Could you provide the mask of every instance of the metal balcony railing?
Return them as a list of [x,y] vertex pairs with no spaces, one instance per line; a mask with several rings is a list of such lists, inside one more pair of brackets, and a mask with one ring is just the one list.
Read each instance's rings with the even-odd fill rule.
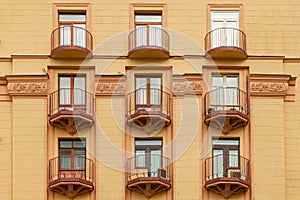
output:
[[[249,184],[250,184],[250,161],[247,159],[241,156],[235,155],[229,155],[228,161],[224,159],[223,155],[218,155],[216,156],[210,157],[206,159],[204,164],[205,170],[205,181],[210,181],[216,179],[224,179],[222,178],[235,180],[239,179],[244,181]],[[236,166],[234,167],[229,167],[231,166]]]
[[91,33],[85,29],[80,27],[72,26],[62,26],[52,31],[51,36],[51,51],[59,47],[80,47],[88,50],[91,51],[92,49],[93,38]]
[[[93,160],[86,158],[82,156],[58,156],[60,157],[56,157],[49,160],[49,181],[50,183],[54,181],[65,181],[74,182],[82,180],[87,181],[93,183],[94,181],[94,167]],[[66,164],[66,161],[70,162]]]
[[137,178],[144,178],[146,177],[148,181],[149,180],[159,178],[163,179],[167,181],[170,181],[170,169],[169,171],[170,160],[167,158],[163,156],[156,154],[146,154],[142,155],[137,155],[133,157],[128,159],[126,164],[127,178],[128,181],[133,180]]
[[69,111],[83,113],[93,116],[94,114],[94,96],[93,94],[78,88],[63,88],[54,92],[49,95],[49,114],[50,116],[57,113],[61,111]]
[[207,52],[208,52],[213,49],[221,47],[236,47],[242,49],[245,53],[246,51],[246,36],[244,32],[238,29],[234,28],[226,27],[222,27],[224,28],[218,28],[213,30],[206,34],[205,39],[205,48]]
[[206,115],[211,114],[215,111],[225,111],[234,110],[244,114],[248,115],[249,111],[248,104],[248,94],[238,88],[234,87],[220,87],[218,88],[213,90],[205,94],[204,99],[205,116]]
[[136,90],[128,94],[127,95],[127,115],[130,116],[141,111],[145,111],[149,113],[149,114],[154,113],[160,113],[169,116],[170,112],[170,104],[171,99],[170,94],[160,89],[153,89],[142,88],[137,90]]
[[162,49],[168,52],[169,50],[169,35],[167,31],[161,28],[153,27],[140,27],[130,32],[128,39],[129,40],[128,47],[129,52],[135,49],[139,48],[143,48],[152,47]]

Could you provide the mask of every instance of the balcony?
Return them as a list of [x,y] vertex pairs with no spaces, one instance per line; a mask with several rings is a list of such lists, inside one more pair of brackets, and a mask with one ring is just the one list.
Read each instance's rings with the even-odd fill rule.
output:
[[171,183],[169,169],[170,162],[168,158],[162,156],[157,154],[147,154],[150,156],[144,155],[138,155],[134,157],[128,159],[126,164],[127,176],[127,189],[134,191],[144,194],[145,198],[150,198],[154,195],[163,191],[167,190],[171,188]]
[[230,155],[230,158],[239,162],[235,164],[239,167],[223,167],[227,165],[223,162],[228,162],[223,159],[223,155],[216,155],[218,156],[211,157],[206,159],[204,164],[205,166],[205,188],[216,193],[222,195],[226,199],[230,198],[233,195],[242,192],[247,191],[250,186],[250,161],[243,157],[235,155]]
[[220,87],[205,94],[204,99],[205,116],[204,119],[205,124],[216,128],[222,131],[222,133],[227,134],[232,130],[233,130],[246,125],[249,119],[248,98],[248,94],[240,89],[234,87],[230,87],[224,88]]
[[206,54],[210,56],[211,58],[236,59],[245,59],[247,58],[246,47],[246,37],[245,33],[238,29],[234,28],[230,28],[224,27],[225,28],[220,28],[213,30],[206,34],[205,39],[205,44]]
[[166,126],[167,126],[171,123],[170,114],[170,108],[171,98],[169,94],[159,89],[150,89],[142,88],[127,94],[127,123],[131,126],[139,129],[143,131],[148,134],[152,133],[154,131],[159,130]]
[[51,55],[49,55],[53,58],[64,58],[79,59],[83,59],[91,55],[92,52],[92,48],[93,38],[91,33],[85,29],[79,27],[73,26],[64,26],[62,27],[56,28],[51,34]]
[[55,157],[49,161],[49,187],[52,191],[66,196],[71,199],[73,199],[79,195],[92,191],[94,188],[94,165],[92,160],[84,157],[74,156],[76,161],[76,167],[66,169],[66,168],[62,169],[61,166],[63,165],[62,162],[64,160],[68,157],[64,156],[66,157],[60,156],[62,157]]
[[90,93],[80,89],[72,88],[73,89],[67,88],[57,90],[49,95],[49,120],[50,124],[54,126],[62,129],[67,131],[72,135],[78,131],[84,128],[92,126],[94,121],[94,95]]
[[160,28],[154,27],[142,27],[134,30],[129,34],[128,39],[129,40],[128,55],[129,58],[158,58],[160,59],[169,58],[169,34],[164,30]]

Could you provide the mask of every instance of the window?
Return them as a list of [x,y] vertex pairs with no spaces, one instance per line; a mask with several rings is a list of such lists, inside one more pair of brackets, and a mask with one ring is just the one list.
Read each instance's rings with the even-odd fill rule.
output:
[[239,102],[238,94],[239,96],[238,89],[238,75],[212,75],[212,79],[211,84],[212,88],[212,105],[215,106],[238,106],[238,100]]
[[60,12],[58,16],[60,31],[60,46],[75,46],[86,47],[86,16],[85,12],[77,13],[64,12]]
[[70,170],[74,169],[79,170],[83,170],[87,167],[85,167],[86,149],[86,144],[85,139],[81,140],[77,139],[78,140],[68,140],[62,139],[60,140],[59,141],[59,162],[60,170]]
[[162,46],[162,15],[159,11],[159,13],[155,13],[149,14],[135,12],[135,19],[136,39],[136,47],[143,46]]
[[235,168],[239,168],[239,139],[223,139],[217,138],[219,139],[214,139],[212,140],[213,150],[213,176],[214,178],[223,177],[227,177],[227,173],[229,169]]
[[136,139],[135,142],[135,166],[136,168],[140,168],[147,169],[148,173],[148,176],[153,177],[157,177],[159,172],[158,170],[162,167],[162,140],[160,139],[142,140],[144,139]]
[[136,106],[138,107],[142,107],[149,106],[147,107],[161,105],[161,94],[162,80],[162,76],[160,75],[136,75],[135,79],[136,99]]
[[211,19],[211,30],[217,30],[213,32],[212,33],[212,38],[211,45],[212,43],[212,48],[216,47],[225,46],[234,46],[238,47],[239,45],[239,31],[238,33],[239,25],[239,11],[211,11],[210,15]]
[[60,106],[68,106],[72,107],[73,106],[85,106],[86,97],[85,94],[86,84],[86,80],[85,75],[60,75],[59,78],[59,102]]

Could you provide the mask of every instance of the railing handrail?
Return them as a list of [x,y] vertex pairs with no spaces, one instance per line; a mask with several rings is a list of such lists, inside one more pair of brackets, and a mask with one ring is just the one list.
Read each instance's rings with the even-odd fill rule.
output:
[[[51,48],[52,50],[57,47],[62,46],[79,46],[81,45],[77,45],[72,42],[71,43],[70,45],[60,45],[58,39],[57,42],[53,42],[55,41],[55,33],[61,30],[61,29],[70,28],[76,30],[78,29],[83,31],[89,36],[85,39],[90,41],[86,44],[90,44],[85,47],[86,48],[92,51],[93,45],[93,34],[92,36],[91,32],[84,28],[72,25],[63,25],[63,26],[55,28],[51,33]],[[59,33],[57,37],[60,37],[60,35]],[[77,37],[79,37],[78,35]]]
[[[229,156],[234,156],[238,158],[238,166],[236,167],[232,167],[228,166],[225,168],[223,168],[224,162],[216,162],[216,164],[213,164],[215,158],[217,161],[219,157],[223,158],[224,154],[220,154],[220,155],[213,156],[206,158],[204,162],[205,172],[205,180],[211,180],[219,178],[238,178],[242,179],[247,182],[250,182],[250,160],[242,156],[233,154],[229,154]],[[229,170],[240,170],[237,172],[241,173],[239,177],[231,177],[228,171]],[[216,167],[217,171],[214,171],[214,167]],[[217,169],[221,169],[221,171],[219,170]]]
[[[162,89],[156,88],[140,88],[131,92],[126,95],[127,101],[127,112],[129,116],[135,113],[132,112],[135,111],[137,107],[156,107],[160,106],[161,108],[160,112],[164,114],[169,115],[170,113],[171,99],[171,95],[167,92]],[[146,104],[137,104],[136,100],[137,93],[140,91],[149,91],[147,90],[153,91],[157,91],[161,93],[156,97],[160,98],[160,104],[151,104],[150,102],[146,102]]]
[[[137,47],[148,47],[146,46],[153,47],[157,47],[162,48],[168,51],[169,51],[169,39],[170,37],[168,32],[163,28],[156,27],[152,27],[146,26],[148,27],[140,27],[133,30],[129,33],[128,38],[129,43],[128,44],[129,51],[136,48]],[[137,36],[136,32],[139,31],[143,30],[144,29],[149,34],[151,34],[150,30],[161,31],[161,36],[162,34],[161,40],[161,44],[159,45],[154,44],[150,45],[148,36],[147,36],[145,45],[141,45],[137,46],[136,44],[136,40]]]
[[[73,178],[71,175],[79,179],[81,179],[93,182],[94,178],[94,164],[93,160],[84,156],[78,155],[72,155],[68,157],[80,157],[85,160],[84,167],[85,168],[78,168],[80,169],[72,168],[61,168],[60,165],[60,158],[66,156],[62,155],[60,156],[59,156],[49,159],[49,180],[52,181],[59,179],[64,179]],[[70,172],[67,177],[61,177],[61,176],[63,172]],[[79,176],[74,172],[76,172],[85,173]]]
[[[217,88],[212,90],[208,92],[204,95],[204,102],[205,110],[205,114],[208,114],[208,110],[211,108],[216,107],[229,107],[227,108],[234,107],[239,107],[243,108],[242,114],[243,113],[248,114],[249,112],[249,106],[248,108],[249,103],[248,93],[244,91],[237,87],[219,87]],[[216,93],[216,97],[214,97],[218,100],[222,98],[223,102],[226,96],[227,98],[229,97],[230,100],[235,100],[236,102],[236,104],[230,104],[227,102],[228,100],[225,102],[222,103],[222,104],[219,102],[215,104],[211,103],[213,102],[213,94]],[[228,95],[226,92],[226,90],[231,91],[235,90],[238,92]],[[223,91],[223,93],[219,92],[217,91]],[[236,96],[232,96],[235,94],[236,94]],[[223,94],[223,96],[220,95]],[[230,98],[234,98],[232,99],[230,99]]]
[[[80,112],[85,112],[85,113],[93,116],[94,114],[94,94],[80,88],[61,88],[49,94],[48,98],[49,100],[49,115],[55,114],[55,113],[59,112],[59,109],[62,108],[70,107],[73,108],[84,107],[85,109],[86,110]],[[85,103],[83,104],[77,104],[79,105],[74,104],[74,96],[71,96],[71,91],[80,91],[80,94],[84,94],[83,97],[83,99],[79,99]],[[60,104],[60,92],[63,91],[70,91],[70,96],[68,96],[69,104]],[[67,100],[67,97],[65,97],[66,98]]]
[[[221,28],[217,28],[210,31],[205,35],[205,47],[206,51],[208,51],[215,48],[224,47],[222,46],[229,47],[237,47],[241,49],[245,52],[246,52],[246,34],[241,30],[237,28],[231,27],[219,27]],[[219,32],[229,30],[235,33],[237,33],[237,37],[231,37],[232,41],[224,45],[222,44],[221,46],[220,42],[224,42],[223,39],[223,37],[229,36],[225,34],[218,34]],[[216,38],[212,37],[213,33],[215,33],[218,37]],[[213,44],[212,41],[216,41],[217,42],[214,47],[212,44]]]
[[[164,170],[165,170],[164,178],[167,180],[170,180],[170,169],[169,169],[171,162],[170,164],[170,159],[165,156],[157,154],[145,153],[147,154],[140,155],[136,155],[127,159],[126,164],[127,179],[132,179],[140,177],[160,177],[159,171]],[[144,159],[145,163],[144,162],[145,166],[137,166],[136,163],[137,165],[136,161],[140,159],[138,158]],[[150,164],[148,163],[147,165],[147,162],[155,162]],[[151,159],[147,161],[146,162],[147,159]],[[157,162],[158,160],[158,163],[154,163]],[[155,166],[154,168],[152,167]],[[135,176],[137,177],[132,177]]]

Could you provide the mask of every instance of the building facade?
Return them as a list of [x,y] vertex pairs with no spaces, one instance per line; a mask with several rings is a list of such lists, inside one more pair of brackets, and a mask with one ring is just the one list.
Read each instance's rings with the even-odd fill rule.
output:
[[167,0],[140,1],[108,0],[99,1],[49,0],[37,1],[28,0],[24,1],[3,1],[1,5],[0,36],[0,199],[7,200],[65,200],[69,199],[84,200],[147,200],[215,200],[222,199],[245,200],[294,200],[300,198],[300,86],[297,78],[300,74],[300,23],[300,5],[298,0],[283,1],[253,0],[228,1],[220,0],[187,1]]

